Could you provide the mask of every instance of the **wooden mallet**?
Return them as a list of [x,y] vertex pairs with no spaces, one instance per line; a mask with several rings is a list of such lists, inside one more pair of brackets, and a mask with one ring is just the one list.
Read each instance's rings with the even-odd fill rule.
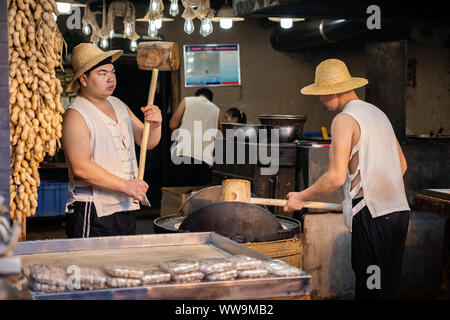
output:
[[[153,41],[151,42],[140,42],[137,49],[137,64],[139,69],[144,70],[153,70],[149,91],[147,105],[153,105],[155,94],[158,76],[158,71],[173,71],[178,70],[180,58],[178,43],[170,42]],[[149,121],[144,121],[144,129],[142,137],[138,171],[138,178],[143,180],[145,168],[146,155],[150,125]],[[136,199],[134,202],[139,203]]]
[[[251,197],[251,186],[250,181],[241,179],[227,179],[222,181],[222,186],[221,201],[235,201],[246,202],[254,204],[262,205],[275,206],[285,206],[288,200],[281,199],[255,198]],[[307,201],[304,207],[307,208],[322,209],[326,209],[334,211],[342,211],[342,205],[340,204]]]

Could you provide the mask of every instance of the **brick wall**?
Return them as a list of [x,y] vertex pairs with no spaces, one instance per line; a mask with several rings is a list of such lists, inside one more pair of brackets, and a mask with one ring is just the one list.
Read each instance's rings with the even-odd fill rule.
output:
[[0,195],[5,198],[4,205],[9,208],[9,186],[10,164],[10,154],[9,147],[10,143],[9,134],[9,93],[8,86],[9,74],[8,51],[8,39],[7,6],[7,1],[0,1]]

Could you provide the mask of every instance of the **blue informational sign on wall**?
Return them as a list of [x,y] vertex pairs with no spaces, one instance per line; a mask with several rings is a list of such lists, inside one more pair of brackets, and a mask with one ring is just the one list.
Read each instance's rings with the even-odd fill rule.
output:
[[220,45],[212,44],[210,45],[184,45],[184,60],[185,82],[185,87],[216,86],[235,86],[241,84],[240,71],[239,44],[225,45]]

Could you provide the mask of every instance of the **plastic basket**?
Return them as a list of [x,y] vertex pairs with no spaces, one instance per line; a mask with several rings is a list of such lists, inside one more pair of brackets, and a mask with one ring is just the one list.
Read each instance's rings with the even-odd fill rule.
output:
[[41,184],[38,188],[38,204],[35,216],[52,216],[65,215],[65,206],[68,200],[68,182],[52,181],[41,181]]

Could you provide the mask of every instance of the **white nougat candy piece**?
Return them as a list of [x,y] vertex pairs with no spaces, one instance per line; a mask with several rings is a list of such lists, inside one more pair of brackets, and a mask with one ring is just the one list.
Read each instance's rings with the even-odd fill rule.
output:
[[171,274],[168,272],[161,271],[157,270],[147,270],[144,275],[142,279],[142,283],[146,285],[151,284],[155,284],[167,282],[171,280]]
[[298,276],[303,274],[302,270],[290,265],[285,262],[278,260],[271,260],[273,261],[269,261],[265,262],[265,266],[271,275],[274,275],[280,277]]
[[80,290],[86,290],[103,289],[107,287],[107,277],[105,273],[101,270],[97,268],[85,267],[80,267]]
[[236,269],[232,269],[227,271],[219,272],[206,275],[206,279],[209,281],[222,281],[231,280],[235,279],[238,275],[238,271]]
[[193,272],[199,270],[199,262],[195,260],[187,259],[174,259],[161,263],[159,266],[161,270],[171,273],[172,275],[177,274],[181,274]]
[[111,265],[105,265],[104,267],[103,265],[103,270],[109,275],[115,277],[126,278],[141,279],[143,278],[145,274],[145,270],[141,269],[123,266]]
[[245,270],[239,270],[238,273],[239,277],[242,278],[261,278],[266,276],[270,273],[269,272],[267,269],[249,269]]
[[107,285],[112,288],[134,287],[138,286],[142,284],[142,282],[140,279],[124,278],[112,277],[108,277],[107,280]]
[[244,255],[235,255],[233,256],[227,257],[227,260],[233,262],[234,265],[237,270],[245,270],[261,268],[263,265],[263,261]]
[[64,285],[54,285],[36,282],[35,283],[34,281],[30,283],[30,286],[31,290],[39,292],[51,293],[55,293],[62,292],[66,291],[66,286]]
[[38,283],[45,284],[52,286],[65,287],[67,278],[65,270],[63,268],[55,267],[50,267],[45,265],[37,264],[32,264],[30,267],[30,276],[33,281]]
[[178,283],[188,283],[197,282],[201,281],[204,277],[204,273],[203,273],[199,271],[193,271],[195,272],[184,273],[172,274],[172,280]]
[[199,261],[199,270],[206,274],[210,274],[219,272],[223,272],[234,268],[234,264],[230,261],[225,258],[206,258]]

